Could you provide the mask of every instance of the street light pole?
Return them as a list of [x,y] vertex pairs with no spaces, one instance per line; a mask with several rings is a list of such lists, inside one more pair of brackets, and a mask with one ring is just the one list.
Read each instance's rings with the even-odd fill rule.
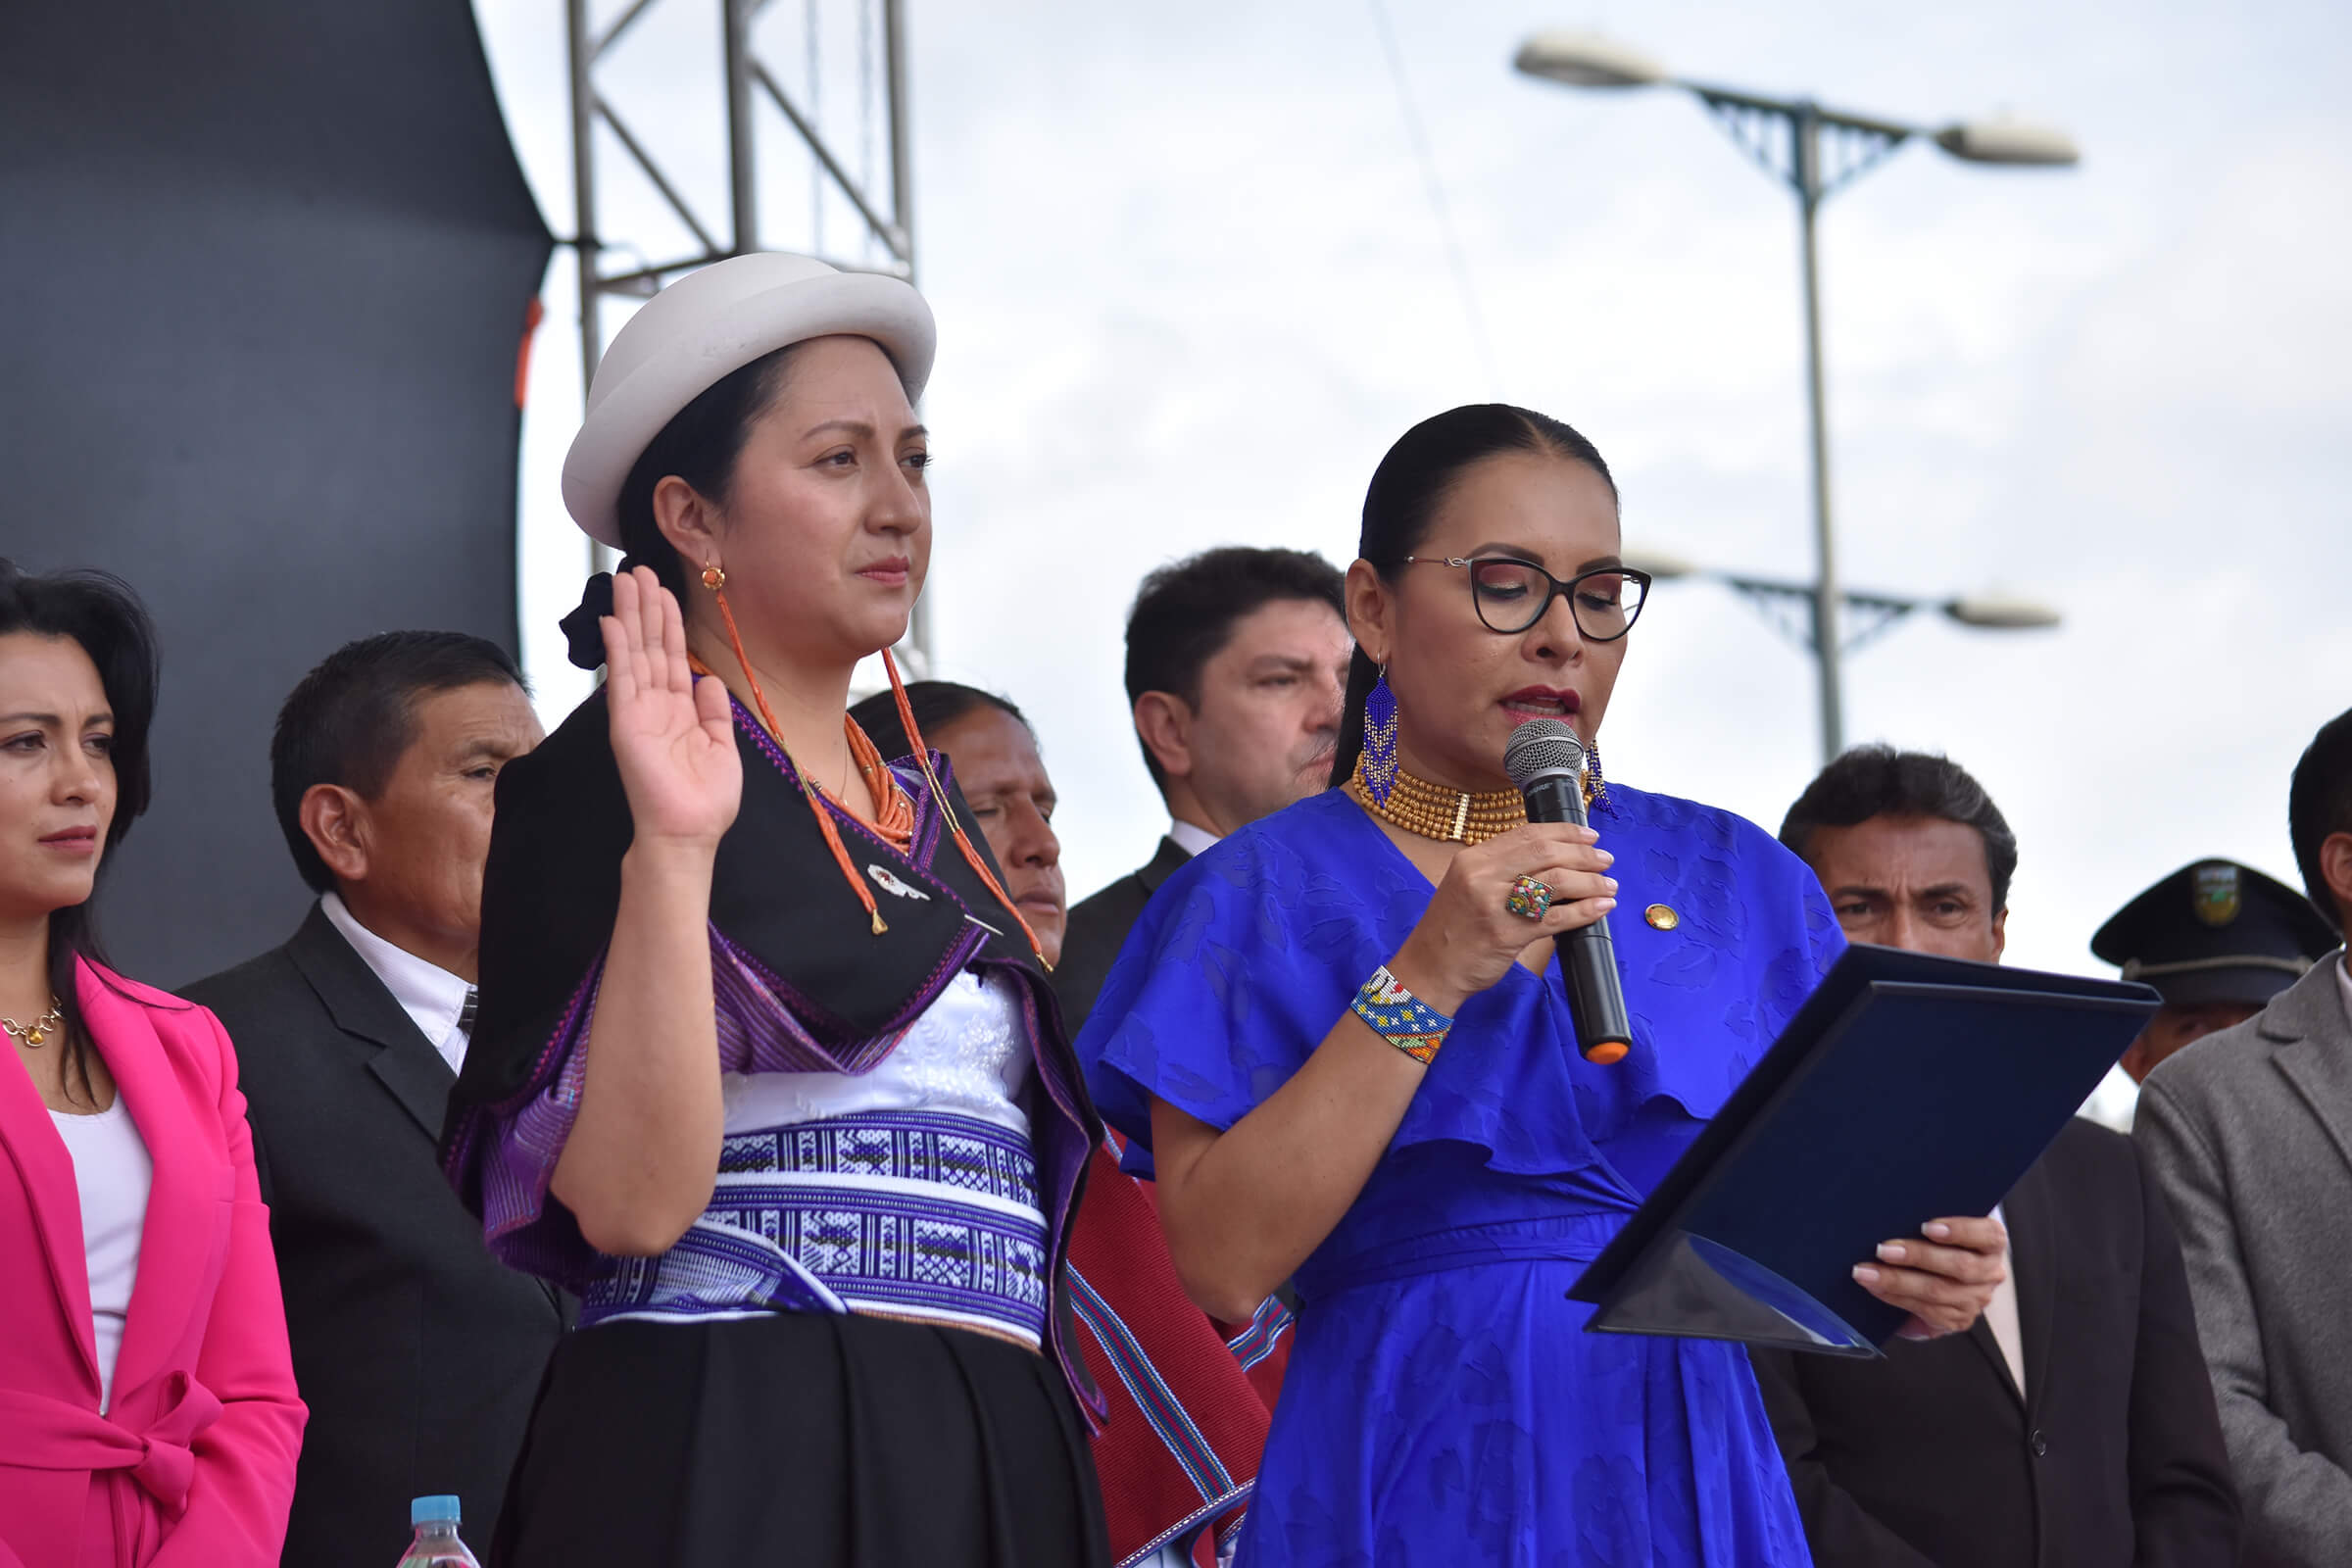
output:
[[1792,140],[1793,182],[1799,204],[1812,487],[1816,551],[1813,613],[1813,634],[1819,688],[1820,731],[1825,762],[1842,754],[1843,730],[1838,612],[1840,601],[1834,548],[1817,254],[1817,216],[1823,191],[1820,173],[1820,116],[1813,103],[1798,103],[1788,120]]
[[[1522,74],[1571,86],[1607,89],[1675,85],[1699,98],[1757,163],[1789,186],[1798,201],[1816,570],[1811,590],[1811,640],[1818,672],[1821,740],[1825,761],[1836,758],[1843,748],[1839,610],[1847,598],[1838,585],[1834,544],[1817,252],[1817,219],[1822,202],[1919,133],[1918,127],[1881,118],[1826,109],[1809,99],[1788,100],[1677,78],[1646,55],[1592,34],[1553,32],[1530,37],[1513,62]],[[2058,130],[2007,121],[1955,123],[1932,134],[1936,144],[1953,157],[1978,164],[2069,168],[2079,160],[2073,141]],[[1777,121],[1788,136],[1786,166],[1765,130]],[[1837,133],[1838,168],[1824,164],[1824,127]]]

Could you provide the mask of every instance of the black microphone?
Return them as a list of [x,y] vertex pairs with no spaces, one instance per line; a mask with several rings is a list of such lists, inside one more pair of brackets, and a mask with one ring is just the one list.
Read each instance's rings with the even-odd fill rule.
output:
[[[1589,1061],[1603,1065],[1620,1061],[1630,1051],[1633,1038],[1606,916],[1555,938],[1580,1054]],[[1523,793],[1529,821],[1590,826],[1581,785],[1586,763],[1585,749],[1570,725],[1558,719],[1532,719],[1517,726],[1505,746],[1504,768]]]

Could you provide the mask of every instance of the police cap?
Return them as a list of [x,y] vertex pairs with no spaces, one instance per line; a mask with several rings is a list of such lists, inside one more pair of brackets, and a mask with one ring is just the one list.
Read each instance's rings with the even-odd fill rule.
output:
[[2302,894],[2252,868],[2225,859],[2205,859],[2184,867],[2140,893],[2101,927],[2089,946],[2096,956],[2123,969],[2123,978],[2152,985],[2170,1004],[2233,1002],[2262,1005],[2338,945],[2336,934]]

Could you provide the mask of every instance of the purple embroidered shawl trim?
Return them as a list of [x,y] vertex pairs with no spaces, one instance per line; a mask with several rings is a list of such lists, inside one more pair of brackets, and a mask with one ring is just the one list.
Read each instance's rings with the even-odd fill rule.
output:
[[[473,1158],[469,1146],[485,1132],[488,1146],[479,1152],[483,1223],[492,1248],[511,1265],[571,1285],[592,1259],[568,1214],[545,1202],[556,1162],[575,1121],[605,956],[601,954],[537,1060],[524,1090],[467,1127],[454,1156],[461,1163]],[[722,1071],[745,1073],[812,1071],[866,1072],[883,1060],[969,959],[978,934],[953,966],[943,963],[909,1004],[904,1023],[839,1053],[828,1049],[809,1032],[792,1002],[793,992],[711,925],[707,929],[710,948],[718,1054]],[[1059,1107],[1074,1119],[1067,1093],[1041,1060],[1039,1078]],[[1024,1023],[1033,1042],[1040,1026],[1034,997],[1021,985]]]

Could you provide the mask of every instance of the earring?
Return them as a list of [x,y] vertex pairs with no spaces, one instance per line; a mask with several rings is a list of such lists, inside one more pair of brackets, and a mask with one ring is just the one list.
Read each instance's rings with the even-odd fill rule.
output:
[[1586,764],[1583,786],[1587,808],[1606,804],[1608,800],[1606,783],[1602,773],[1600,756],[1595,746],[1588,746],[1585,753]]
[[1366,792],[1377,805],[1385,806],[1394,787],[1397,771],[1396,749],[1398,719],[1396,701],[1386,680],[1386,665],[1382,666],[1376,683],[1365,699],[1359,772]]
[[726,575],[722,567],[714,563],[706,566],[701,574],[702,583],[709,590],[716,592],[722,589],[726,579]]

